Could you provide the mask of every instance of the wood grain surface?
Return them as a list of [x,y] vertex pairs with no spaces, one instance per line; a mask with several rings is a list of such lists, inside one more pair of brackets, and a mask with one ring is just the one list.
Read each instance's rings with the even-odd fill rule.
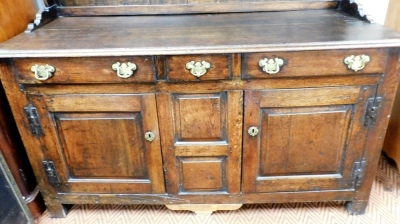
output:
[[121,2],[117,0],[97,2],[93,3],[86,0],[79,3],[72,3],[65,7],[59,7],[59,15],[64,16],[85,16],[90,15],[94,16],[127,15],[141,15],[164,14],[218,13],[237,12],[277,11],[303,10],[332,9],[336,7],[339,1],[331,0],[294,0],[289,1],[269,0],[220,0],[150,0],[151,2],[144,0],[138,0],[134,3],[127,3],[130,5],[124,5],[121,8]]
[[5,43],[0,45],[0,56],[5,57],[39,57],[137,55],[228,53],[278,51],[293,51],[319,49],[331,49],[368,48],[390,46],[400,46],[400,34],[394,32],[379,25],[365,23],[335,10],[316,10],[310,11],[273,12],[263,13],[241,13],[190,15],[151,16],[142,16],[131,19],[124,17],[72,17],[60,18],[30,34],[23,34]]

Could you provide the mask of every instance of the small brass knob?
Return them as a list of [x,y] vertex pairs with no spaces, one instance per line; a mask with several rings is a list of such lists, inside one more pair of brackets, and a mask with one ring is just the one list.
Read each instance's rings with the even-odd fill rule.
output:
[[364,69],[364,68],[369,61],[370,63],[370,58],[368,55],[362,54],[364,55],[359,55],[355,56],[353,55],[349,56],[344,59],[344,63],[347,65],[348,69],[350,69],[356,72],[360,70]]
[[130,62],[126,63],[123,63],[117,62],[112,65],[112,69],[116,71],[117,72],[117,76],[121,78],[128,78],[132,76],[135,70],[136,72],[137,68],[136,64]]
[[192,61],[186,64],[186,68],[189,69],[191,74],[197,77],[200,77],[207,73],[208,70],[211,66],[211,64],[205,61],[200,62],[196,62]]
[[257,136],[259,132],[259,129],[257,127],[253,126],[248,129],[248,134],[253,137]]
[[152,132],[146,132],[145,134],[145,138],[148,142],[152,142],[155,138],[155,134]]
[[275,74],[279,72],[282,65],[283,67],[284,63],[283,59],[278,58],[272,59],[264,58],[259,61],[259,67],[261,67],[263,71],[271,75],[271,74]]
[[31,71],[34,72],[35,78],[38,80],[43,81],[48,79],[52,77],[52,76],[55,71],[55,67],[48,65],[49,64],[43,65],[39,65],[35,64],[35,65],[31,67]]

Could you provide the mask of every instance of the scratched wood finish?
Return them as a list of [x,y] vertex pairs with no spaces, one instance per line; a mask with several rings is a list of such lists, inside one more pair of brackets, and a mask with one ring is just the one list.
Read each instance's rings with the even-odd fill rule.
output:
[[[39,112],[45,135],[41,137],[42,145],[50,150],[45,151],[45,156],[54,162],[61,181],[61,186],[57,191],[62,192],[87,192],[110,193],[164,193],[164,187],[157,115],[155,110],[156,102],[154,94],[90,95],[86,95],[55,95],[31,97],[30,101],[39,107]],[[148,142],[143,138],[146,131],[152,131],[156,137],[153,142]],[[104,102],[108,99],[110,103]]]
[[73,1],[59,0],[59,12],[61,16],[81,16],[94,15],[98,16],[111,15],[138,15],[161,14],[177,14],[200,13],[237,12],[272,11],[304,10],[317,9],[332,9],[336,7],[339,1],[331,0],[299,0],[295,1],[259,0],[149,0],[99,1],[93,2],[92,0],[80,1]]
[[[58,19],[31,34],[23,34],[0,45],[0,56],[5,57],[27,57],[98,56],[123,55],[161,55],[227,53],[285,51],[336,49],[390,47],[400,46],[400,34],[394,32],[377,24],[368,24],[335,10],[315,10],[307,13],[303,11],[256,13],[240,13],[193,15],[141,16],[134,19],[126,19],[126,17],[67,17]],[[261,27],[280,27],[271,32],[266,32]],[[64,39],[68,39],[68,44],[63,44]]]
[[[353,70],[348,69],[346,64],[344,64],[344,59],[349,56],[354,55],[360,55],[365,54],[370,56],[371,60],[362,71],[362,74],[367,74],[382,73],[385,67],[387,51],[386,49],[359,49],[357,50],[324,51],[292,52],[255,53],[251,54],[243,54],[242,64],[243,68],[242,78],[248,79],[253,78],[269,78],[292,77],[318,76],[339,75],[355,74]],[[279,58],[284,60],[284,63],[279,72],[271,75],[264,72],[259,65],[259,61],[266,58],[271,59]]]
[[[232,59],[231,61],[232,55],[189,55],[185,56],[171,56],[167,58],[167,81],[192,81],[213,80],[230,79],[232,75]],[[186,64],[192,61],[200,63],[204,61],[210,63],[210,67],[204,75],[197,77],[190,73],[190,69],[186,69]]]
[[[367,131],[363,126],[363,117],[367,100],[375,94],[376,86],[368,87],[345,87],[283,90],[245,91],[245,112],[244,131],[253,126],[258,128],[260,132],[257,136],[253,137],[246,133],[244,137],[243,174],[243,191],[247,193],[258,192],[280,192],[295,191],[352,189],[354,184],[351,178],[353,165],[362,155],[363,145],[356,141],[360,138],[365,139]],[[289,94],[295,98],[287,97],[281,105],[282,98],[274,96]],[[352,120],[351,115],[355,116]]]
[[[109,83],[142,82],[155,82],[156,75],[154,62],[152,57],[107,57],[105,58],[65,58],[61,59],[51,58],[21,59],[17,59],[13,61],[16,68],[16,74],[18,77],[20,83],[32,84],[49,83],[67,84],[70,83]],[[35,79],[34,74],[31,70],[31,67],[35,65],[45,65],[47,64],[55,67],[55,71],[50,79],[43,81]],[[121,78],[117,76],[117,71],[112,69],[112,65],[117,62],[124,63],[130,62],[136,64],[137,68],[131,77],[127,78]]]
[[[241,141],[242,101],[242,91],[228,91],[207,94],[203,93],[201,94],[191,93],[175,94],[161,93],[157,95],[159,115],[159,119],[165,121],[160,124],[162,139],[164,164],[167,170],[166,175],[167,182],[166,184],[168,193],[210,192],[217,193],[240,193]],[[208,187],[203,184],[208,183]]]

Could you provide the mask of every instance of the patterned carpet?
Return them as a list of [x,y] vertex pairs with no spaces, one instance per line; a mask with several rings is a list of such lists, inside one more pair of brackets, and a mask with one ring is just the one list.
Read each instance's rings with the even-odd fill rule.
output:
[[207,217],[200,217],[190,212],[182,211],[170,211],[163,206],[135,205],[75,205],[65,219],[51,219],[46,211],[38,221],[39,224],[49,223],[53,224],[129,224],[195,224],[199,223],[203,224],[265,224],[269,223],[286,224],[304,223],[317,224],[381,224],[400,224],[400,176],[398,170],[392,165],[382,156],[377,174],[372,190],[369,204],[365,215],[355,216],[348,215],[344,208],[344,202],[312,203],[259,204],[245,205],[240,209],[236,211],[218,211]]

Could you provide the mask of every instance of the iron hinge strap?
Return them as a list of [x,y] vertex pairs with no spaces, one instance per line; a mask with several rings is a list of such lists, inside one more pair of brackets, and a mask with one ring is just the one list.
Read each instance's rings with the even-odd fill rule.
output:
[[360,186],[361,186],[364,176],[365,172],[365,168],[367,163],[365,160],[361,160],[354,163],[354,168],[352,178],[356,188]]
[[368,99],[364,122],[364,126],[371,126],[375,125],[376,120],[378,112],[382,99],[381,97],[375,97],[377,98],[372,98]]
[[53,161],[49,160],[45,160],[41,162],[44,168],[46,175],[50,184],[54,187],[59,187],[60,185],[60,180],[56,171],[55,166]]
[[29,106],[24,107],[24,110],[28,120],[31,131],[35,136],[40,136],[44,134],[40,122],[37,110],[37,108],[31,104],[27,105]]

